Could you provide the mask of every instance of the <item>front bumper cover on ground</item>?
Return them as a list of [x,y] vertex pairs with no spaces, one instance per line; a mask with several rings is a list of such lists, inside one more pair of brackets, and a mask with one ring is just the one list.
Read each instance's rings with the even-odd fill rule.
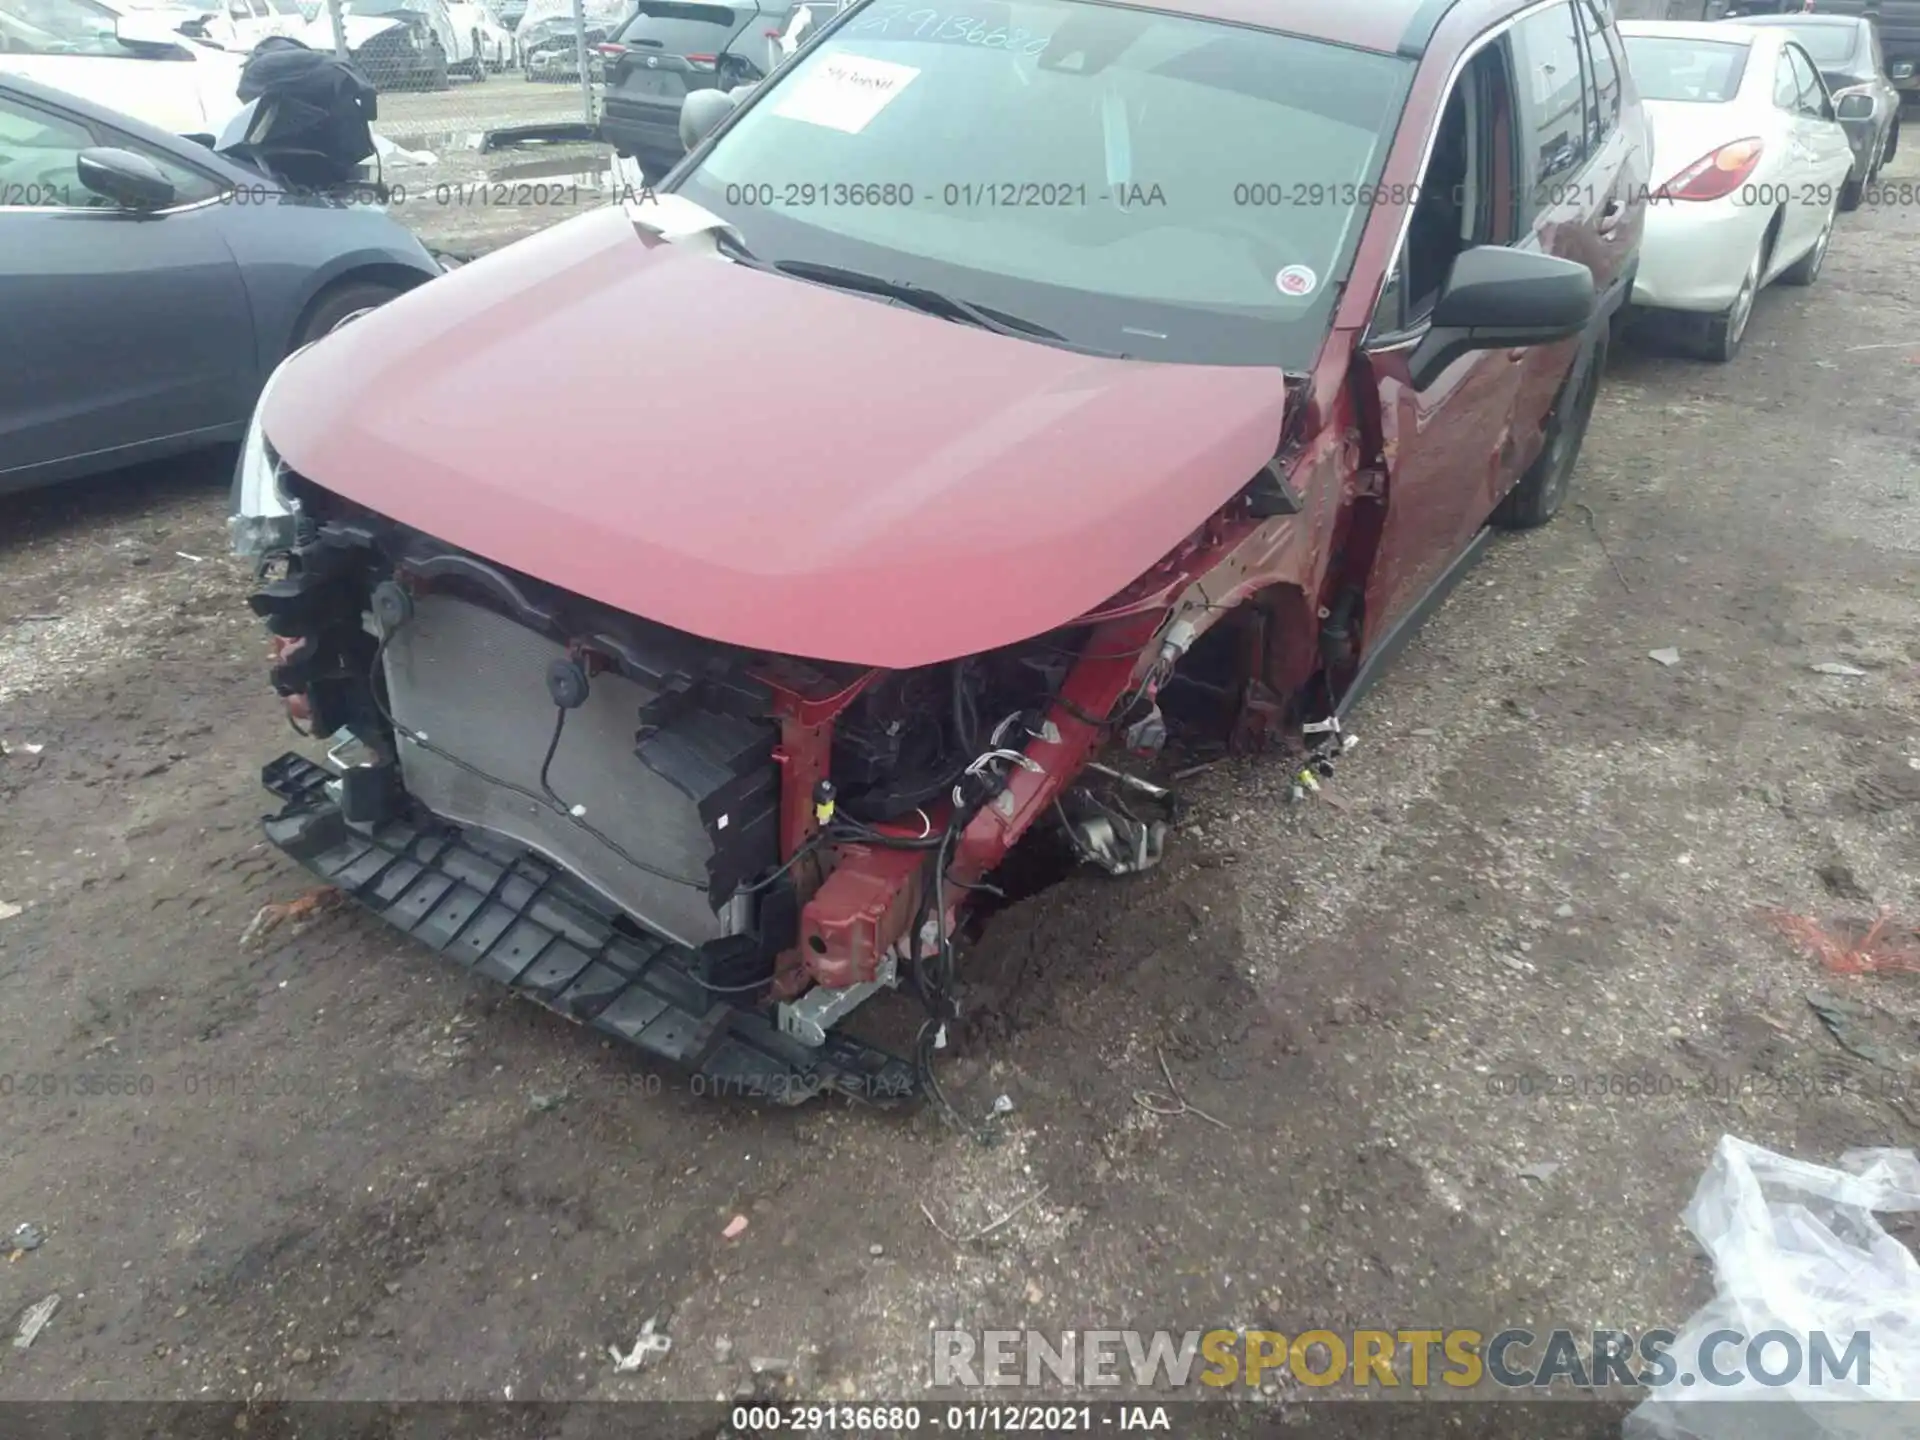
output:
[[693,952],[662,939],[637,937],[617,928],[611,907],[556,866],[513,843],[436,820],[390,820],[370,829],[350,826],[325,789],[330,771],[290,752],[263,768],[262,784],[285,803],[280,813],[263,821],[266,838],[306,868],[438,953],[568,1018],[636,1047],[652,1060],[691,1072],[698,1093],[797,1104],[819,1093],[840,1093],[877,1104],[901,1102],[918,1094],[918,1075],[909,1063],[846,1035],[830,1032],[821,1047],[808,1047],[782,1033],[768,1016],[714,998],[695,977]]

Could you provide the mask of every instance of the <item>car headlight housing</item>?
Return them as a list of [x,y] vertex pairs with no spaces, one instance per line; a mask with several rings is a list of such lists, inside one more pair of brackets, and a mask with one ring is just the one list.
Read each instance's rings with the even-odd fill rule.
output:
[[261,416],[271,392],[284,372],[287,361],[282,361],[263,386],[235,469],[229,526],[234,554],[246,557],[256,557],[293,546],[298,538],[300,515],[298,501],[286,493],[282,483],[283,466],[263,432]]

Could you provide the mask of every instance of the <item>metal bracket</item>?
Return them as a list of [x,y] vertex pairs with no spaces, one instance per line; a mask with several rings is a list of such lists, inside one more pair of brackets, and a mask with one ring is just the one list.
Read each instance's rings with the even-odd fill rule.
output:
[[819,1047],[825,1043],[828,1031],[849,1013],[881,990],[898,987],[897,958],[889,954],[878,964],[875,980],[841,988],[816,986],[795,1000],[777,1006],[779,1028],[786,1035],[810,1047]]
[[379,757],[370,747],[349,729],[343,727],[338,733],[341,737],[326,752],[326,762],[337,772],[344,773],[347,769],[374,765],[379,762]]

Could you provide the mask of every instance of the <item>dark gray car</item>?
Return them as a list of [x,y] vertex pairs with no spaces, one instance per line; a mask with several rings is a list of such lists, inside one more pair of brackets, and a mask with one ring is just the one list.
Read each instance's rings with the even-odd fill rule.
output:
[[735,3],[691,3],[687,0],[638,0],[623,24],[599,50],[605,61],[600,135],[621,156],[637,160],[649,182],[661,180],[685,154],[678,124],[686,96],[710,89],[728,90],[757,83],[844,7],[843,0],[739,0]]
[[1894,157],[1899,142],[1901,97],[1888,74],[1879,33],[1872,21],[1856,16],[1806,13],[1741,17],[1738,23],[1746,26],[1780,28],[1789,31],[1807,52],[1825,80],[1854,153],[1854,162],[1842,198],[1843,209],[1855,209],[1883,166]]
[[411,234],[382,210],[351,197],[294,194],[264,173],[98,105],[19,77],[0,76],[0,460],[0,494],[241,437],[264,379],[287,353],[355,315],[439,274],[441,267]]

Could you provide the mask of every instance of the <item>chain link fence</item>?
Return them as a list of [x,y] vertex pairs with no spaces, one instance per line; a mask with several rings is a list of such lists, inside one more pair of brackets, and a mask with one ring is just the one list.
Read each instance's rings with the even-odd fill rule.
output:
[[354,64],[379,92],[375,131],[382,139],[380,167],[391,194],[391,210],[431,245],[459,254],[479,253],[615,198],[638,184],[598,138],[601,52],[624,18],[628,0],[227,0],[233,9],[302,4],[303,29],[295,36],[313,48],[328,50]]

